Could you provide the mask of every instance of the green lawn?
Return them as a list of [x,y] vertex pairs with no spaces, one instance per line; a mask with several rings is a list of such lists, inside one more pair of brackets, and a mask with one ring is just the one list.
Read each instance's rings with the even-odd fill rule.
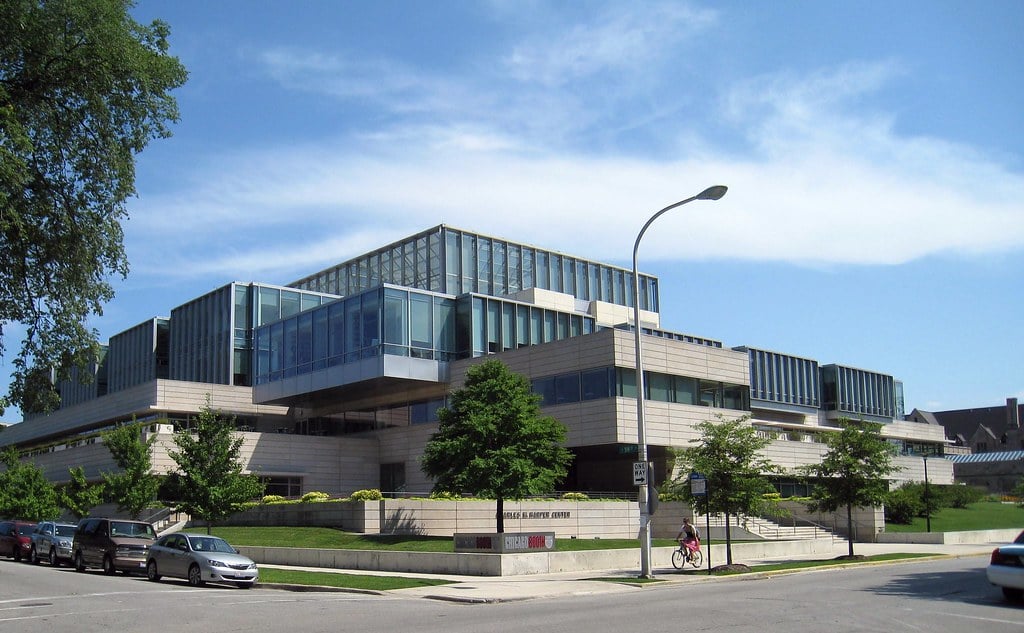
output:
[[[345,532],[337,529],[316,527],[214,527],[212,533],[223,538],[235,546],[265,546],[328,549],[354,549],[432,552],[454,552],[454,543],[452,537],[441,537],[406,535],[368,535]],[[556,539],[556,550],[561,551],[572,551],[602,549],[626,549],[639,547],[638,539]],[[652,544],[656,546],[675,546],[677,542],[667,539],[655,539]],[[203,527],[196,531],[204,531]]]
[[260,582],[267,583],[321,586],[381,591],[439,585],[450,584],[450,581],[438,579],[414,578],[390,575],[372,575],[302,571],[260,567]]
[[[935,513],[931,519],[931,532],[965,531],[996,529],[1024,529],[1024,509],[1014,504],[1007,504],[996,502],[980,502],[968,505],[965,509],[944,508]],[[898,533],[909,532],[926,532],[926,518],[918,517],[909,525],[886,523],[886,531]]]

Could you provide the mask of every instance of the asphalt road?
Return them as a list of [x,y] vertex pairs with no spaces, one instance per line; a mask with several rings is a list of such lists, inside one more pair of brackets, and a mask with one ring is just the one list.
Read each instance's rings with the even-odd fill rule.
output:
[[984,578],[985,557],[967,558],[787,574],[765,579],[732,578],[693,583],[656,584],[593,595],[566,596],[490,604],[464,604],[431,600],[398,592],[376,595],[204,587],[195,589],[178,580],[152,584],[140,576],[106,576],[96,571],[80,574],[66,568],[57,570],[0,560],[0,632],[9,633],[144,631],[177,632],[382,632],[453,633],[489,631],[538,631],[564,633],[636,633],[724,631],[740,633],[845,633],[862,632],[995,633],[1024,631],[1024,604],[1009,604]]

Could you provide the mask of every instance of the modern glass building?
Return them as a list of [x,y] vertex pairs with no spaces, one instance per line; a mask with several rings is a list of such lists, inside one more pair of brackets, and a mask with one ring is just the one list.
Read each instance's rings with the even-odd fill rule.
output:
[[[109,460],[95,440],[102,428],[133,419],[151,421],[154,434],[181,430],[206,403],[233,417],[244,437],[247,468],[264,476],[270,489],[298,494],[314,489],[340,494],[363,488],[427,492],[432,484],[419,468],[424,446],[436,428],[437,412],[474,363],[493,356],[528,378],[545,412],[567,425],[567,445],[575,456],[564,490],[632,492],[631,465],[637,449],[632,271],[547,249],[440,225],[282,286],[232,282],[114,336],[94,368],[92,385],[61,384],[62,409],[4,430],[0,444],[14,444],[31,453],[53,479],[65,478],[67,463],[85,463],[96,478]],[[746,416],[774,440],[767,455],[787,470],[821,457],[820,434],[834,431],[837,417],[861,417],[883,422],[891,439],[941,445],[942,431],[902,421],[902,385],[891,376],[747,346],[730,348],[713,339],[661,328],[658,278],[641,274],[640,287],[648,445],[658,482],[671,475],[671,448],[685,446],[698,437],[696,427],[703,421]],[[172,464],[165,454],[154,462],[166,470]]]

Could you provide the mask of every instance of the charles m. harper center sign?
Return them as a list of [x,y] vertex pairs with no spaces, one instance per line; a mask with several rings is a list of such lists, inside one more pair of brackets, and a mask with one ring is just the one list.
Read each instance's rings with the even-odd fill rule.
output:
[[555,532],[524,532],[522,533],[458,533],[454,535],[454,547],[456,552],[516,553],[554,551],[555,547]]

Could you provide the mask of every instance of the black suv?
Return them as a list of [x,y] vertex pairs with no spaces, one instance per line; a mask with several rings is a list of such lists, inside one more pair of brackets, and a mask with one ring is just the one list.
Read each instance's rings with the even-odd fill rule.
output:
[[102,567],[105,573],[112,574],[118,570],[127,573],[145,570],[147,553],[156,537],[156,533],[152,525],[142,521],[102,518],[89,518],[81,520],[76,529],[72,548],[74,565],[77,571],[83,571],[88,567]]

